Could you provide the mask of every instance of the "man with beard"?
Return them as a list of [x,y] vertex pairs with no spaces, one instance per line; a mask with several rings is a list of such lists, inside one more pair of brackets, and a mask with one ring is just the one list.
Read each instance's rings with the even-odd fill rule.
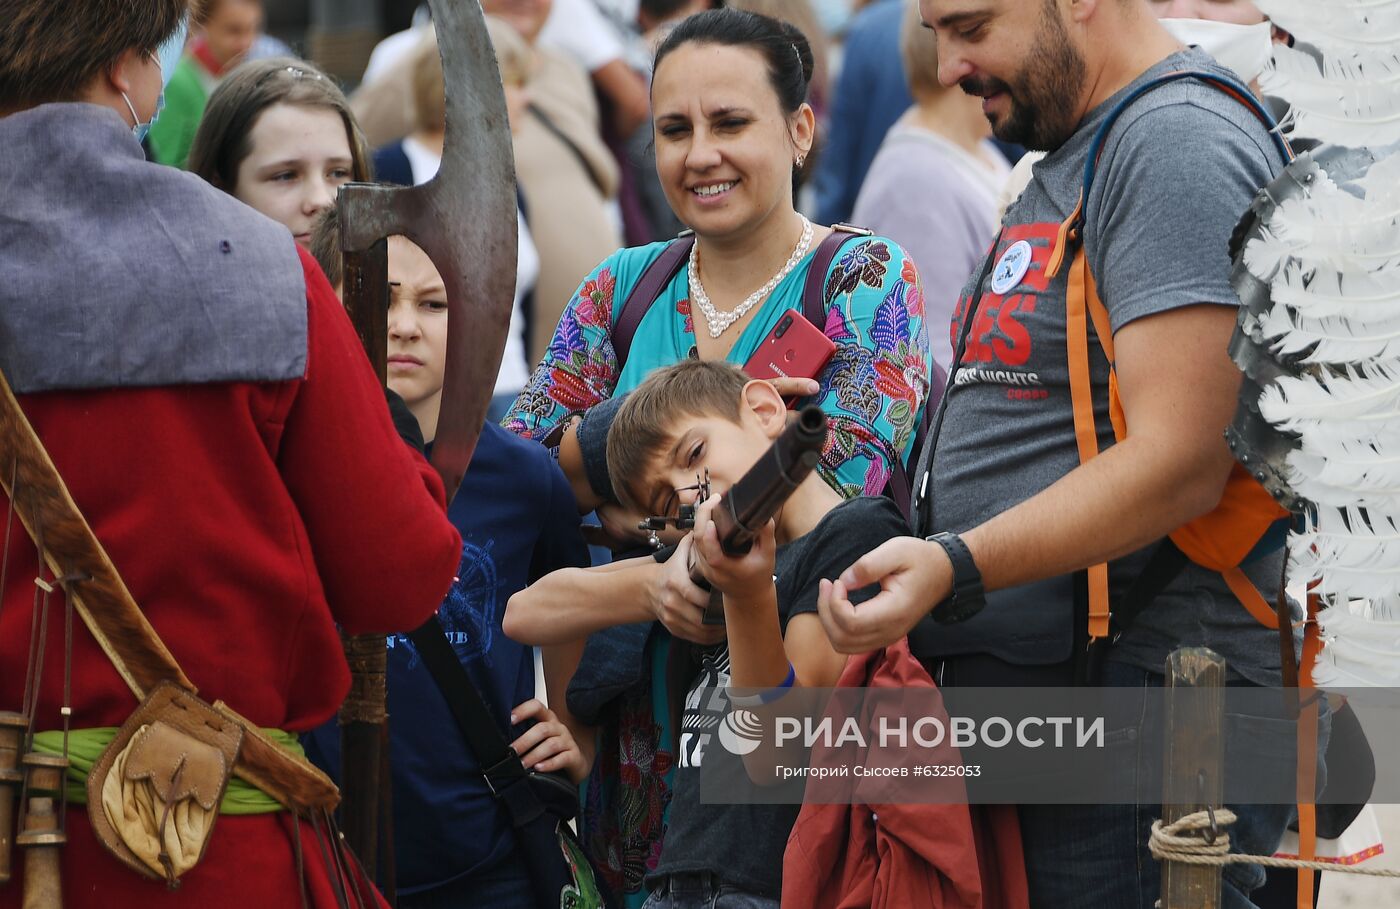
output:
[[[889,644],[908,632],[915,652],[943,686],[1100,684],[1140,689],[1162,685],[1167,654],[1182,646],[1207,646],[1226,659],[1232,685],[1281,685],[1278,638],[1243,608],[1221,576],[1183,558],[1152,596],[1132,587],[1166,536],[1218,505],[1234,462],[1221,434],[1234,413],[1240,377],[1226,351],[1239,303],[1228,282],[1227,240],[1254,195],[1285,163],[1267,129],[1241,101],[1194,77],[1168,83],[1129,101],[1108,131],[1093,183],[1084,198],[1081,242],[1111,330],[1118,395],[1129,432],[1117,443],[1109,419],[1109,364],[1096,337],[1088,340],[1087,361],[1099,444],[1082,464],[1072,404],[1067,302],[1072,247],[1058,271],[1051,267],[1056,249],[1074,241],[1061,229],[1079,202],[1092,140],[1120,103],[1153,78],[1184,69],[1234,78],[1201,50],[1184,47],[1158,23],[1147,0],[921,0],[922,20],[937,33],[941,81],[979,97],[996,137],[1049,153],[1009,211],[984,267],[964,291],[951,329],[957,355],[930,470],[922,465],[918,533],[934,538],[891,540],[862,558],[823,592],[820,611],[837,649],[854,653]],[[1020,814],[1033,905],[1152,906],[1159,888],[1159,867],[1145,849],[1155,805],[1022,806]],[[1108,561],[1108,602],[1122,611],[1130,597],[1147,605],[1096,650],[1104,662],[1086,666],[1086,569]],[[1239,808],[1231,846],[1244,852],[1272,852],[1289,816],[1289,806]],[[1265,876],[1259,868],[1234,864],[1225,870],[1225,905],[1243,907]],[[1159,760],[1160,744],[1146,725],[1121,729],[1127,763]],[[1281,551],[1242,566],[1265,597],[1278,591]],[[985,592],[985,609],[958,625],[921,622],[934,609],[975,611]],[[855,610],[847,593],[875,582],[883,591]]]

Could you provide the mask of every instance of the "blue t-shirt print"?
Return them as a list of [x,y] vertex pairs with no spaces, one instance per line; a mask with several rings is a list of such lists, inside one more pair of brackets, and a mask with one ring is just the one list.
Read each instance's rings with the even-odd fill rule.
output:
[[[484,659],[489,666],[493,639],[499,624],[498,605],[509,597],[502,597],[496,564],[491,554],[495,542],[488,539],[483,547],[464,539],[462,556],[457,573],[457,578],[438,611],[438,619],[459,660],[464,664]],[[407,634],[395,634],[388,637],[389,649],[404,648],[409,655],[406,669],[415,670],[422,664],[416,648]]]

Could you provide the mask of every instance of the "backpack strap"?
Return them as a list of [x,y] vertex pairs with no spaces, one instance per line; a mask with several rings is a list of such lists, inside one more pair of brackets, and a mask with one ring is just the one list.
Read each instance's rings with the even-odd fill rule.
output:
[[[1070,216],[1061,224],[1046,272],[1052,279],[1068,261],[1066,300],[1066,339],[1073,420],[1081,465],[1099,454],[1097,426],[1094,417],[1087,328],[1090,322],[1109,367],[1109,409],[1115,437],[1120,442],[1128,433],[1118,389],[1111,321],[1099,294],[1082,244],[1086,205],[1109,132],[1130,105],[1144,95],[1160,87],[1188,78],[1196,79],[1227,94],[1247,107],[1268,129],[1285,161],[1292,160],[1292,152],[1271,115],[1246,87],[1235,80],[1209,72],[1184,70],[1165,74],[1136,87],[1111,110],[1095,134],[1087,156],[1080,196]],[[1110,636],[1110,612],[1107,562],[1087,568],[1089,640],[1102,640]],[[1237,595],[1256,618],[1273,617],[1268,605],[1237,568],[1226,579],[1232,590],[1247,585],[1254,597]],[[1129,609],[1134,615],[1148,604],[1139,598]],[[1114,630],[1120,633],[1128,626],[1120,621]]]
[[1162,86],[1186,79],[1196,79],[1230,96],[1250,110],[1268,131],[1285,162],[1291,162],[1294,157],[1291,147],[1280,131],[1276,120],[1247,87],[1235,79],[1202,70],[1180,70],[1164,74],[1140,85],[1120,101],[1109,113],[1098,129],[1089,147],[1079,201],[1071,214],[1062,224],[1046,272],[1051,279],[1057,275],[1071,249],[1078,247],[1085,218],[1084,208],[1110,131],[1124,111],[1142,96]]
[[825,296],[825,284],[831,265],[843,245],[854,237],[870,237],[874,233],[867,229],[842,223],[832,224],[832,232],[817,246],[802,290],[802,313],[807,320],[820,330],[824,329],[828,314]]
[[[874,233],[867,229],[843,223],[832,224],[832,232],[819,244],[809,268],[802,294],[802,312],[805,318],[819,329],[824,330],[828,314],[825,293],[826,280],[833,262],[846,242],[855,237],[870,237]],[[912,485],[906,459],[896,454],[893,459],[890,477],[885,491],[895,503],[907,521],[911,519],[912,497]],[[921,419],[916,428],[909,455],[909,461],[915,463],[931,428],[936,402],[926,399]],[[935,363],[935,379],[941,374]],[[930,398],[936,383],[930,382]]]
[[617,370],[620,375],[629,353],[631,345],[641,321],[665,288],[686,264],[695,240],[693,232],[685,231],[671,242],[647,267],[625,301],[611,332],[611,338],[617,363]]

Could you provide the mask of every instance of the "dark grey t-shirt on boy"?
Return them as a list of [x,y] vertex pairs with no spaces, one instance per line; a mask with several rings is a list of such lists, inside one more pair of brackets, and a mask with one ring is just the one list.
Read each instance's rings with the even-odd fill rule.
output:
[[[1035,166],[1031,183],[1007,211],[1002,235],[952,388],[932,476],[932,530],[966,531],[1044,490],[1079,464],[1069,391],[1065,333],[1066,266],[1053,281],[1044,273],[1060,226],[1078,200],[1090,142],[1110,111],[1139,84],[1170,71],[1193,69],[1233,76],[1198,49],[1173,54],[1088,114],[1072,138]],[[1229,283],[1228,238],[1255,194],[1284,164],[1264,126],[1241,102],[1198,80],[1183,80],[1153,90],[1127,107],[1109,133],[1086,206],[1084,240],[1088,261],[1115,332],[1136,319],[1195,304],[1240,305]],[[1189,563],[1121,638],[1110,657],[1161,673],[1168,653],[1180,645],[1208,646],[1224,656],[1232,670],[1258,684],[1280,684],[1276,635],[1257,624],[1216,574]],[[968,623],[939,629],[938,654],[989,653],[1021,665],[1053,664],[1070,658],[1073,630],[1072,582],[1065,578],[996,593],[982,613]],[[1090,359],[1101,450],[1114,443],[1107,405],[1108,368],[1098,344],[1091,336]],[[1276,553],[1244,567],[1266,597],[1277,591],[1282,554]],[[1111,596],[1121,596],[1146,561],[1147,549],[1110,566]],[[952,328],[955,339],[974,289],[970,283],[963,293]]]
[[[787,839],[799,811],[799,804],[705,804],[700,799],[700,774],[707,750],[719,748],[714,734],[730,707],[723,690],[729,683],[729,656],[726,645],[706,650],[700,670],[688,688],[681,718],[681,737],[669,824],[656,870],[646,880],[654,888],[665,875],[702,871],[717,875],[721,883],[776,900],[780,895],[782,862]],[[836,577],[868,551],[889,539],[909,533],[907,525],[892,501],[883,497],[857,497],[835,506],[809,533],[779,548],[775,556],[777,603],[783,632],[793,616],[816,612],[819,581]]]

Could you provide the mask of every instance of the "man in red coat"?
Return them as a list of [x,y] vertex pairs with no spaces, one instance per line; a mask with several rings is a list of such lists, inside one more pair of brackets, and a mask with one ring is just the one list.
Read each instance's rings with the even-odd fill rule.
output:
[[[390,632],[415,628],[433,612],[452,582],[461,543],[443,510],[443,487],[431,469],[396,437],[379,388],[347,319],[320,270],[283,229],[193,176],[145,162],[137,136],[157,113],[163,70],[156,52],[187,15],[186,0],[19,0],[8,4],[0,35],[0,144],[7,158],[0,196],[0,367],[66,485],[143,612],[205,701],[223,700],[257,726],[297,733],[333,716],[350,684],[337,633]],[[203,860],[172,889],[134,874],[97,843],[82,805],[69,806],[62,859],[67,906],[275,906],[332,904],[335,876],[311,826],[282,811],[220,817]],[[36,730],[60,729],[65,666],[72,666],[71,725],[86,734],[122,724],[137,705],[134,696],[92,636],[79,623],[66,661],[61,621],[51,620],[36,703]],[[0,592],[0,710],[19,710],[25,688],[37,561],[35,547],[17,521],[7,538],[5,586]],[[19,905],[23,880],[17,855],[15,880],[0,888],[0,906]]]

